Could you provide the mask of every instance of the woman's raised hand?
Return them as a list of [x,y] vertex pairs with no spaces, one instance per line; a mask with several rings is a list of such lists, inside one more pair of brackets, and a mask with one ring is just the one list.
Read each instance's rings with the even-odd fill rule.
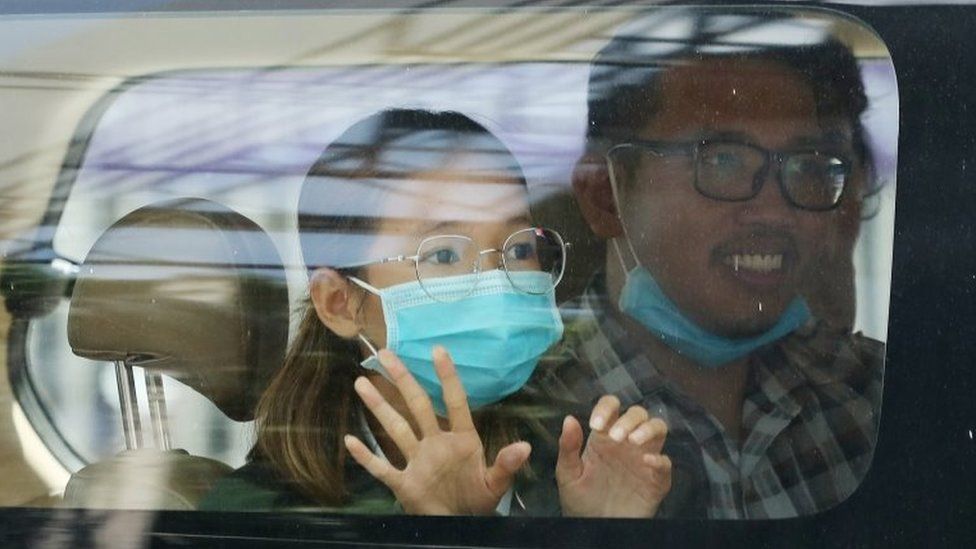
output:
[[450,426],[449,430],[442,429],[434,412],[430,398],[397,357],[387,349],[378,353],[379,359],[402,396],[419,430],[419,437],[408,421],[389,404],[366,377],[357,378],[354,385],[359,396],[404,456],[407,465],[401,470],[396,468],[386,459],[371,452],[362,441],[351,435],[345,436],[345,445],[352,457],[372,475],[389,487],[407,513],[434,515],[490,515],[513,482],[515,474],[528,458],[532,447],[526,442],[517,442],[500,449],[492,466],[487,466],[482,443],[473,423],[465,392],[449,354],[441,346],[433,350],[434,367],[441,383]]
[[671,488],[671,463],[668,457],[660,453],[667,433],[667,427],[660,418],[650,418],[644,407],[634,406],[619,416],[620,401],[616,397],[608,395],[601,398],[592,411],[590,421],[591,433],[582,454],[583,432],[579,422],[571,416],[565,417],[560,438],[556,475],[563,515],[582,517],[652,517]]

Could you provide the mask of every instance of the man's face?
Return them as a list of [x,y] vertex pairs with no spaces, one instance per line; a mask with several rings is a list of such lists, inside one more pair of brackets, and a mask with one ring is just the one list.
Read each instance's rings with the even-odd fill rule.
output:
[[[757,333],[773,325],[798,292],[799,285],[827,243],[836,241],[838,210],[822,212],[802,210],[791,205],[780,191],[778,166],[773,161],[757,196],[747,201],[727,202],[705,197],[695,189],[693,159],[686,155],[656,157],[644,154],[633,179],[620,185],[618,202],[621,218],[638,256],[679,308],[703,327],[731,337]],[[838,119],[818,119],[812,90],[801,76],[771,61],[742,60],[691,64],[670,70],[663,78],[658,110],[636,138],[657,141],[698,141],[704,139],[734,139],[778,152],[813,146],[851,152],[851,125]]]

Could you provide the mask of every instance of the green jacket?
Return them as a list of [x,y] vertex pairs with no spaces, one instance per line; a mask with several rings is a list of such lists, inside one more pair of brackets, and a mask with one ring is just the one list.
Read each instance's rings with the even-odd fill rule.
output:
[[311,500],[277,475],[265,461],[252,461],[217,482],[214,487],[204,498],[198,506],[199,510],[224,511],[298,511],[352,514],[399,514],[402,510],[391,492],[356,464],[346,466],[347,489],[353,497],[345,506],[333,508],[325,507]]

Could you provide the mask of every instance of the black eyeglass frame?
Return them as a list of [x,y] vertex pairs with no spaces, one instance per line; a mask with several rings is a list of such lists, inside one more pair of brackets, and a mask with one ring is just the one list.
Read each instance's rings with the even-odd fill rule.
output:
[[[800,210],[822,212],[836,209],[843,199],[848,187],[853,165],[850,156],[834,151],[825,151],[821,148],[813,147],[802,147],[785,150],[771,150],[753,143],[730,139],[704,139],[695,141],[633,140],[615,145],[606,151],[605,156],[610,173],[614,194],[618,193],[612,156],[615,151],[630,147],[649,151],[660,157],[679,154],[692,156],[694,168],[694,187],[701,195],[714,200],[729,202],[743,202],[755,198],[761,191],[773,160],[777,165],[777,181],[781,194],[790,205]],[[699,157],[701,148],[716,144],[725,144],[743,146],[762,153],[764,160],[762,168],[755,172],[750,195],[732,198],[710,194],[701,187],[699,177]],[[800,204],[792,197],[784,181],[783,170],[789,158],[795,155],[812,153],[831,157],[840,161],[845,173],[841,190],[833,204],[823,207],[813,207]]]

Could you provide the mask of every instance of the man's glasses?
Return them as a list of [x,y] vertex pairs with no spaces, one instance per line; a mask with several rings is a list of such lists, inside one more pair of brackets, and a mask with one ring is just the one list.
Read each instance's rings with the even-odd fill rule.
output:
[[694,160],[694,188],[705,197],[723,201],[745,201],[754,198],[761,190],[771,165],[776,166],[780,189],[785,199],[796,208],[815,211],[831,210],[839,204],[851,174],[851,162],[843,155],[811,148],[786,151],[771,151],[754,144],[725,140],[704,140],[694,142],[637,141],[614,146],[607,153],[608,163],[615,186],[627,170],[633,171],[641,164],[642,156],[664,157],[678,155],[688,155]]
[[[508,280],[518,292],[536,295],[545,294],[553,290],[560,281],[565,270],[566,244],[557,231],[540,227],[532,227],[513,232],[504,242],[502,248],[479,249],[473,239],[462,235],[440,235],[428,237],[421,241],[414,255],[390,257],[368,263],[375,264],[409,261],[414,262],[416,278],[428,296],[437,301],[454,301],[470,295],[477,287],[479,276],[447,280],[451,277],[474,274],[479,275],[483,272],[498,267],[504,270]],[[538,272],[547,276],[523,277],[515,273]],[[492,255],[499,255],[497,263],[493,264],[485,258]]]

